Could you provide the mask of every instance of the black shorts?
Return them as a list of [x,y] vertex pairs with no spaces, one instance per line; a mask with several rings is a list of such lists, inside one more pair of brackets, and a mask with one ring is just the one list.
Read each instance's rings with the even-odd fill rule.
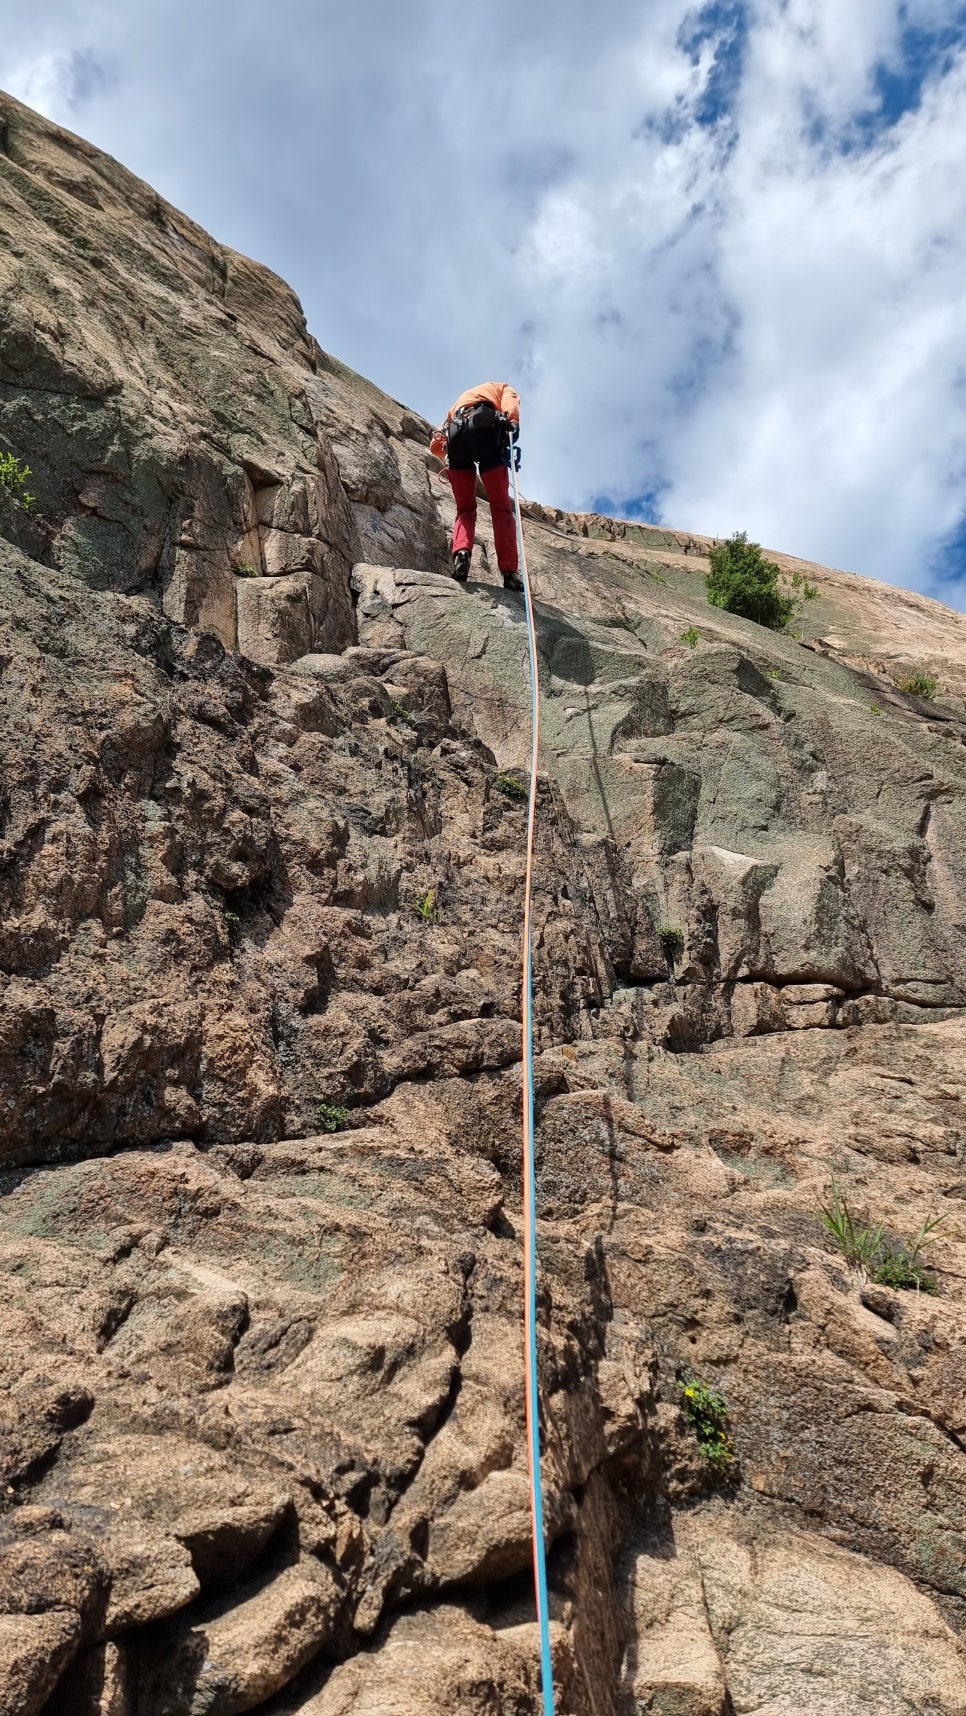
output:
[[506,462],[509,445],[508,430],[502,425],[494,424],[487,426],[452,426],[448,439],[448,462],[452,469],[470,470],[477,466],[482,474]]

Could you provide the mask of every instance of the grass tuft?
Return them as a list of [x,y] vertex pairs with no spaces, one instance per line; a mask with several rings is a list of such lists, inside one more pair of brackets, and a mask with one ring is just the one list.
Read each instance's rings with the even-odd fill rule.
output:
[[856,1221],[845,1197],[840,1193],[833,1176],[830,1199],[819,1210],[822,1224],[847,1262],[860,1269],[875,1283],[898,1289],[916,1289],[930,1293],[938,1292],[935,1277],[922,1266],[921,1258],[924,1247],[934,1241],[934,1231],[945,1217],[926,1218],[917,1234],[909,1241],[893,1240],[885,1236],[882,1225],[861,1224]]
[[424,923],[435,923],[439,921],[441,916],[441,910],[438,901],[436,888],[432,887],[423,895],[416,895],[412,901],[412,908],[416,916]]
[[857,1224],[846,1199],[840,1193],[833,1176],[830,1199],[820,1207],[820,1220],[839,1250],[849,1263],[870,1271],[881,1252],[883,1233],[882,1225],[875,1227]]

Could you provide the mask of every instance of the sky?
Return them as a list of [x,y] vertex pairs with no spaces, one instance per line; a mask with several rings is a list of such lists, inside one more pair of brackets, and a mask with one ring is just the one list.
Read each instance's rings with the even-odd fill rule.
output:
[[0,0],[0,86],[114,155],[223,241],[268,264],[295,286],[321,346],[436,422],[464,387],[484,379],[511,379],[523,394],[523,487],[532,497],[567,508],[605,510],[719,536],[741,529],[770,547],[923,591],[966,611],[966,0],[539,0],[471,6],[435,0],[137,0],[35,0],[29,11]]

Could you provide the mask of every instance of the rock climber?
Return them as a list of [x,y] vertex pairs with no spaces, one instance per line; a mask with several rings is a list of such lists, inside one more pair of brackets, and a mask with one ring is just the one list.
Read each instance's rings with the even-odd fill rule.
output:
[[477,510],[476,491],[477,466],[489,499],[498,565],[505,589],[522,593],[524,586],[519,574],[517,537],[509,484],[509,465],[519,433],[520,397],[508,383],[488,382],[464,391],[453,405],[444,424],[435,430],[429,447],[434,456],[447,460],[447,472],[456,501],[457,513],[452,542],[453,578],[462,583],[468,578],[475,535]]

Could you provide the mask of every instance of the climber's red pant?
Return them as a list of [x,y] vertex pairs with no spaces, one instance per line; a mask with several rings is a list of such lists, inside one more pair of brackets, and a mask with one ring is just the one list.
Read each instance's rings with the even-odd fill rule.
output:
[[[509,472],[504,463],[480,473],[489,499],[498,565],[500,572],[516,572],[518,568],[517,540],[514,513],[509,490]],[[472,548],[474,543],[477,511],[476,486],[476,471],[450,468],[449,475],[457,507],[457,515],[453,536],[453,553]]]

